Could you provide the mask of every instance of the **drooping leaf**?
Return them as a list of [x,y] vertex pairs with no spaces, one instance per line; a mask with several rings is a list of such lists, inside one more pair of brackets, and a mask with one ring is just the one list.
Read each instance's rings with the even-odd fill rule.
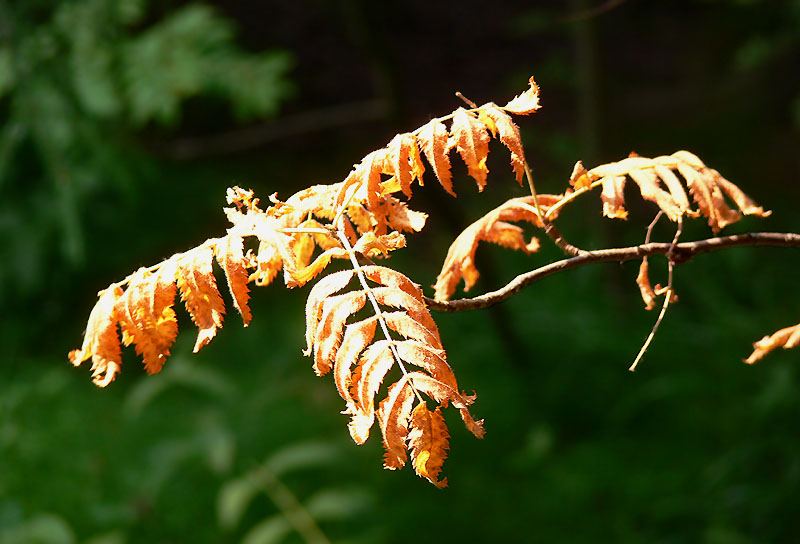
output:
[[385,451],[384,458],[384,467],[391,470],[402,468],[405,464],[407,459],[407,440],[409,429],[409,421],[414,399],[414,390],[409,380],[405,377],[390,386],[385,397],[381,402],[377,412],[377,416],[382,432]]
[[487,161],[489,149],[488,145],[490,140],[486,126],[473,114],[462,108],[458,108],[453,115],[453,120],[450,132],[459,153],[467,166],[469,174],[476,180],[480,191],[485,187],[488,173]]
[[449,434],[443,417],[438,406],[435,411],[430,411],[424,403],[420,403],[413,410],[410,421],[410,430],[408,434],[409,447],[415,472],[441,489],[447,486],[447,478],[439,480],[441,469],[449,448]]
[[208,245],[204,245],[183,254],[177,260],[177,284],[186,308],[199,330],[197,340],[194,347],[194,353],[204,346],[215,336],[217,328],[222,327],[223,322],[224,304],[217,288],[212,268],[213,248]]
[[92,358],[92,365],[91,370],[94,383],[101,387],[105,387],[112,381],[121,367],[121,354],[120,341],[117,331],[117,322],[115,309],[117,302],[123,294],[123,290],[117,285],[113,285],[101,292],[98,301],[92,310],[90,314],[82,347],[69,353],[69,358],[73,365],[77,366],[90,357]]
[[451,147],[446,126],[439,120],[433,119],[420,130],[417,136],[418,143],[421,149],[432,168],[437,178],[444,189],[453,196],[456,196],[452,186],[452,179],[451,166],[449,155]]
[[[625,199],[623,191],[628,176],[638,185],[642,197],[653,202],[675,223],[683,216],[696,217],[701,214],[706,217],[711,228],[715,232],[740,219],[742,214],[766,217],[771,213],[758,206],[736,186],[705,165],[694,155],[686,151],[679,151],[671,155],[651,159],[634,155],[620,161],[595,167],[585,174],[591,182],[600,181],[602,188],[603,214],[608,217],[625,219],[628,213],[624,207]],[[700,211],[691,209],[686,191],[677,176],[677,171],[683,178]],[[729,208],[724,196],[729,196],[739,211]]]
[[243,250],[243,239],[238,236],[227,236],[220,239],[215,248],[216,258],[225,273],[234,306],[242,316],[244,326],[248,325],[252,318],[251,312],[248,305],[249,295],[249,290],[247,286],[249,275],[245,267],[245,262]]
[[655,303],[656,293],[654,292],[649,279],[649,268],[647,259],[643,259],[640,266],[638,275],[636,279],[636,282],[640,290],[641,295],[646,308],[648,311],[654,309]]
[[[460,281],[464,281],[464,291],[469,290],[478,279],[479,273],[475,265],[475,255],[479,242],[484,241],[498,244],[510,248],[524,251],[529,254],[538,250],[539,244],[536,238],[526,241],[521,228],[508,222],[525,221],[539,227],[544,227],[534,207],[535,199],[529,196],[509,200],[465,229],[450,246],[441,271],[437,277],[435,288],[435,296],[437,300],[449,300]],[[564,197],[561,195],[538,195],[538,203],[543,213]],[[557,218],[557,213],[553,213],[550,220]]]
[[782,329],[768,336],[765,336],[754,344],[754,352],[744,361],[749,364],[753,364],[770,352],[780,347],[788,349],[800,346],[800,324]]
[[501,142],[508,148],[511,154],[511,164],[517,181],[521,184],[524,173],[525,163],[525,156],[518,127],[512,120],[510,116],[492,104],[482,107],[482,112],[492,120],[494,125],[492,132],[499,134]]

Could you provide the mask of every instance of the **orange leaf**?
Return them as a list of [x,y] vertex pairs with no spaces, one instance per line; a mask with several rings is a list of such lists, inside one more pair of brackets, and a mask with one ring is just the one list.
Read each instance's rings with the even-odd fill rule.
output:
[[449,447],[448,441],[449,435],[446,424],[439,408],[431,412],[424,403],[420,403],[414,409],[411,415],[408,439],[412,462],[416,473],[441,489],[447,486],[447,478],[439,480],[439,475]]
[[639,269],[639,272],[636,281],[646,308],[648,311],[653,309],[656,296],[655,292],[654,292],[649,279],[649,269],[647,260],[643,259]]
[[173,306],[176,291],[175,280],[176,267],[174,259],[163,262],[154,275],[141,268],[129,281],[127,290],[118,305],[118,313],[123,334],[123,343],[127,346],[134,342],[136,351],[143,359],[147,373],[151,374],[159,372],[170,353],[169,349],[177,336],[178,326]]
[[797,347],[800,343],[800,324],[782,329],[769,336],[766,336],[754,344],[754,351],[744,362],[752,364],[764,357],[769,352],[780,347],[787,349]]
[[360,353],[373,341],[377,326],[377,315],[348,325],[347,324],[341,346],[336,355],[334,370],[334,377],[337,389],[340,395],[345,401],[347,405],[346,413],[355,414],[356,402],[350,391],[352,385],[351,374],[351,368],[357,363]]
[[483,112],[493,121],[502,143],[508,148],[511,153],[511,164],[517,181],[521,184],[524,172],[525,162],[525,157],[518,126],[514,123],[509,115],[497,108],[493,103],[483,108]]
[[346,319],[363,308],[367,300],[366,293],[362,291],[352,291],[347,293],[327,298],[322,305],[321,316],[314,334],[317,339],[314,355],[315,360],[314,367],[315,373],[319,376],[326,374],[332,366],[344,332]]
[[215,336],[217,328],[222,326],[224,310],[224,304],[217,289],[212,269],[213,249],[209,246],[201,246],[181,255],[177,261],[177,284],[181,294],[181,300],[185,302],[186,308],[199,330],[198,337],[193,351],[197,352]]
[[[387,155],[384,164],[384,171],[390,175],[394,175],[403,193],[409,198],[411,197],[411,185],[413,180],[420,177],[422,172],[418,171],[420,166],[424,169],[419,160],[419,153],[417,147],[416,138],[410,133],[396,135],[387,146]],[[412,153],[416,153],[416,161],[411,157]]]
[[245,265],[245,259],[243,253],[243,239],[239,236],[230,235],[220,239],[215,248],[216,257],[225,274],[233,301],[234,307],[238,310],[242,317],[245,328],[253,318],[248,305],[249,291],[247,285],[249,277]]
[[573,169],[569,182],[572,187],[576,190],[587,188],[591,185],[591,181],[588,176],[586,170],[581,161],[577,161]]
[[523,93],[517,96],[506,104],[503,109],[509,112],[517,114],[526,115],[533,113],[540,108],[539,101],[539,87],[535,82],[533,77],[529,77],[529,82],[530,88]]
[[452,187],[452,177],[450,160],[448,155],[450,151],[451,147],[448,136],[448,132],[444,124],[437,119],[433,119],[420,130],[417,136],[417,140],[422,151],[431,165],[436,176],[443,188],[449,193],[455,197],[456,195]]
[[90,314],[84,339],[81,349],[74,350],[69,353],[69,358],[73,365],[78,366],[89,357],[93,358],[91,370],[94,383],[101,387],[105,387],[114,379],[115,375],[121,369],[121,354],[120,341],[117,332],[117,321],[115,308],[123,293],[122,288],[115,284],[101,292],[98,300]]
[[307,348],[303,354],[307,356],[311,355],[313,349],[318,339],[316,335],[317,327],[319,322],[323,304],[326,298],[343,289],[352,279],[354,272],[353,270],[346,270],[334,273],[328,275],[319,281],[311,290],[308,296],[305,309],[306,321],[306,334]]
[[453,122],[451,128],[451,134],[456,144],[456,148],[467,166],[469,173],[476,181],[481,192],[485,186],[488,170],[486,163],[488,155],[490,138],[485,125],[479,121],[475,115],[462,108],[458,108],[453,115]]
[[409,423],[414,397],[414,391],[408,379],[404,378],[388,387],[386,398],[381,401],[377,414],[383,437],[383,443],[386,451],[384,455],[384,468],[392,470],[403,468],[407,459],[406,451],[407,447],[406,442],[409,430]]
[[[527,221],[539,227],[544,227],[534,207],[534,198],[529,196],[509,200],[466,228],[451,244],[441,271],[437,277],[435,288],[435,296],[437,300],[448,300],[455,290],[459,282],[463,279],[465,292],[475,284],[479,276],[474,260],[479,242],[484,241],[495,243],[506,247],[531,253],[538,250],[538,240],[534,237],[530,242],[526,242],[521,228],[505,221]],[[543,213],[562,199],[562,195],[544,195],[538,195],[539,206]],[[556,218],[558,214],[552,214],[551,220]]]

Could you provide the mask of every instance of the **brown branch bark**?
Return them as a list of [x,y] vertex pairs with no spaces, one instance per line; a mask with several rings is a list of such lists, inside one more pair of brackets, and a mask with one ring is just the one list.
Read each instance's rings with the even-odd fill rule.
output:
[[573,257],[554,262],[518,276],[501,289],[472,298],[447,301],[439,301],[426,297],[425,299],[430,309],[447,312],[451,312],[486,308],[505,300],[529,285],[550,275],[585,265],[602,262],[623,262],[657,255],[666,256],[670,253],[673,264],[681,264],[698,255],[732,247],[753,246],[773,246],[795,248],[800,248],[800,234],[788,233],[746,233],[677,244],[667,243],[648,243],[629,247],[595,250]]

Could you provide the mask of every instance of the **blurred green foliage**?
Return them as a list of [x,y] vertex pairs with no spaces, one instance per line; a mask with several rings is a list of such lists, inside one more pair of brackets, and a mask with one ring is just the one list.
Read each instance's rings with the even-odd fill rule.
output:
[[136,196],[136,186],[149,174],[142,139],[149,125],[175,126],[181,118],[181,104],[196,96],[216,97],[230,104],[231,115],[241,119],[274,115],[290,90],[287,75],[291,57],[284,51],[249,53],[236,46],[232,23],[204,4],[189,3],[158,17],[144,0],[83,0],[55,3],[48,1],[0,2],[0,229],[8,234],[0,248],[0,259],[6,263],[0,274],[0,305],[20,294],[29,294],[50,279],[47,268],[80,267],[86,263],[86,230],[105,227],[90,210],[108,202],[118,207]]
[[[798,2],[747,0],[626,3],[576,22],[560,3],[522,3],[511,13],[465,3],[403,2],[404,24],[397,25],[395,2],[316,2],[321,15],[300,3],[228,2],[208,3],[93,0],[0,2],[0,544],[187,542],[337,542],[612,542],[732,544],[793,541],[799,533],[800,461],[798,351],[780,351],[754,368],[740,364],[754,339],[798,320],[797,256],[778,249],[746,249],[705,256],[681,266],[675,276],[680,303],[672,306],[637,373],[625,372],[656,317],[642,310],[635,286],[636,265],[605,265],[552,277],[487,312],[435,316],[461,387],[478,392],[475,415],[486,419],[487,437],[477,442],[451,413],[452,452],[444,468],[451,487],[441,492],[406,471],[382,471],[379,439],[357,448],[348,438],[342,404],[329,377],[317,379],[301,354],[304,292],[273,286],[254,292],[252,324],[244,330],[232,314],[217,339],[195,356],[188,318],[162,374],[146,377],[132,350],[126,350],[123,374],[106,390],[92,386],[86,368],[69,368],[65,353],[77,345],[97,290],[135,270],[224,231],[223,188],[236,183],[283,197],[310,184],[338,181],[358,158],[387,141],[387,134],[407,130],[455,107],[449,93],[458,88],[477,101],[510,99],[533,72],[542,86],[544,109],[520,125],[542,191],[560,191],[574,161],[593,149],[601,160],[617,160],[633,148],[645,155],[689,147],[775,214],[763,223],[747,219],[737,229],[797,230],[797,97],[796,63]],[[411,112],[396,126],[345,126],[331,134],[313,134],[254,153],[176,161],[163,157],[159,144],[172,138],[218,133],[275,114],[293,90],[320,89],[338,98],[370,92],[369,78],[392,71]],[[446,200],[433,182],[418,191],[415,202],[431,214],[426,238],[415,238],[392,262],[427,287],[451,237],[483,211],[521,192],[507,174],[507,154],[493,147],[490,184],[481,195],[457,168],[459,201]],[[630,223],[601,222],[596,194],[562,213],[561,230],[584,248],[640,242],[653,209],[632,204]],[[486,247],[479,252],[480,289],[491,289],[559,253],[548,246],[532,258]],[[576,59],[572,40],[595,27],[595,58]],[[685,226],[685,239],[709,234],[700,222]],[[599,122],[587,131],[581,124],[593,106]],[[246,50],[237,30],[252,25]],[[652,262],[653,280],[663,282],[664,269]],[[234,24],[227,15],[240,5],[245,14]],[[655,237],[669,240],[673,234],[660,225]]]

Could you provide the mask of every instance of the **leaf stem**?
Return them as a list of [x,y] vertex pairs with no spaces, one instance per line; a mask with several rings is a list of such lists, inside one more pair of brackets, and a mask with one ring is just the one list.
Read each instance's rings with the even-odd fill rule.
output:
[[[361,266],[356,257],[355,252],[343,232],[338,229],[337,234],[347,253],[364,291],[370,301],[381,328],[383,335],[389,342],[389,347],[404,377],[409,374],[395,346],[394,340],[391,336],[386,322],[383,316],[383,312],[368,283]],[[410,384],[417,398],[421,403],[425,402],[411,380]]]

